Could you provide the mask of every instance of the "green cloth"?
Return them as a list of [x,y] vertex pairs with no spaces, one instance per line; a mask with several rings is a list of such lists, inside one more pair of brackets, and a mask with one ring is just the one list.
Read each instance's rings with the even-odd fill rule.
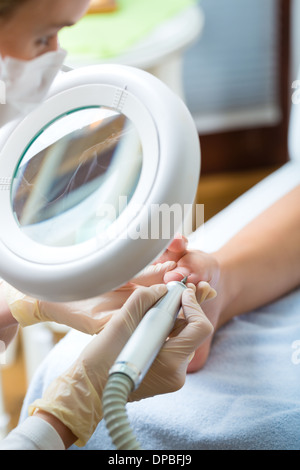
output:
[[60,45],[72,55],[79,56],[83,56],[90,59],[103,59],[118,56],[125,52],[137,42],[152,32],[156,27],[188,7],[195,4],[195,0],[118,0],[118,10],[111,13],[85,15],[76,25],[62,30],[59,35]]

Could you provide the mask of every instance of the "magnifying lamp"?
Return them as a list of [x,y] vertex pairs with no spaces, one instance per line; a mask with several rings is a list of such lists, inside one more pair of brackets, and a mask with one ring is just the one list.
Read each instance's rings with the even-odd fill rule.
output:
[[[0,276],[19,290],[34,297],[50,301],[70,301],[93,297],[122,285],[137,274],[163,251],[180,227],[182,220],[172,220],[172,210],[192,205],[198,185],[200,168],[200,152],[198,135],[192,117],[183,102],[159,80],[148,73],[131,67],[115,65],[99,65],[70,71],[57,80],[45,102],[14,126],[1,149],[0,158],[0,175],[6,186],[0,193],[1,220],[0,237]],[[170,216],[164,234],[159,223],[163,207]]]

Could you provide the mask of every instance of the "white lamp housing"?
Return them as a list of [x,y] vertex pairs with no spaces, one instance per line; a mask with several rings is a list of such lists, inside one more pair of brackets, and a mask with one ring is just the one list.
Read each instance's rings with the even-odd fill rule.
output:
[[[159,80],[148,73],[131,67],[115,65],[102,65],[82,68],[66,73],[57,80],[46,101],[12,127],[0,152],[0,179],[8,184],[0,193],[1,220],[0,237],[0,276],[21,291],[35,297],[51,301],[69,301],[93,297],[122,285],[137,274],[163,251],[180,228],[177,223],[171,224],[169,237],[137,236],[151,225],[152,207],[159,207],[164,204],[171,208],[175,204],[181,206],[193,204],[198,185],[200,170],[200,150],[198,133],[192,118],[185,104]],[[25,151],[40,132],[61,116],[83,108],[103,106],[117,111],[128,118],[136,126],[143,148],[142,169],[138,183],[130,202],[111,227],[105,237],[93,237],[81,243],[68,246],[51,246],[38,242],[23,231],[13,212],[12,205],[12,182]],[[113,232],[115,237],[108,236]]]

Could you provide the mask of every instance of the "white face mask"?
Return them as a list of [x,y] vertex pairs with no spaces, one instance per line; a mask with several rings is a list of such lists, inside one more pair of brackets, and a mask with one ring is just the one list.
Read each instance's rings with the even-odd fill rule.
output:
[[61,67],[66,56],[66,51],[60,49],[53,52],[49,52],[29,61],[20,60],[9,57],[3,59],[0,55],[0,127],[21,115],[26,115],[42,102]]

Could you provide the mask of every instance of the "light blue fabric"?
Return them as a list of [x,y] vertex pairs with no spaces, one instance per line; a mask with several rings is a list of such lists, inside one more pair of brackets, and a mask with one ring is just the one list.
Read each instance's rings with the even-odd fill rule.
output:
[[[273,303],[234,319],[216,333],[210,356],[204,370],[188,375],[185,386],[178,392],[128,404],[129,418],[135,432],[144,449],[162,450],[221,449],[300,450],[300,288]],[[223,243],[258,213],[300,182],[300,168],[298,163],[291,162],[251,190],[209,222],[205,231],[205,240],[193,236],[192,246],[202,249],[206,246],[207,252]],[[54,378],[61,373],[73,362],[90,338],[82,333],[72,331],[56,346],[39,368],[29,388],[21,414],[21,422],[26,418],[28,405],[41,396],[43,391]],[[111,442],[102,421],[84,449],[113,449]],[[241,222],[243,211],[247,214]]]

